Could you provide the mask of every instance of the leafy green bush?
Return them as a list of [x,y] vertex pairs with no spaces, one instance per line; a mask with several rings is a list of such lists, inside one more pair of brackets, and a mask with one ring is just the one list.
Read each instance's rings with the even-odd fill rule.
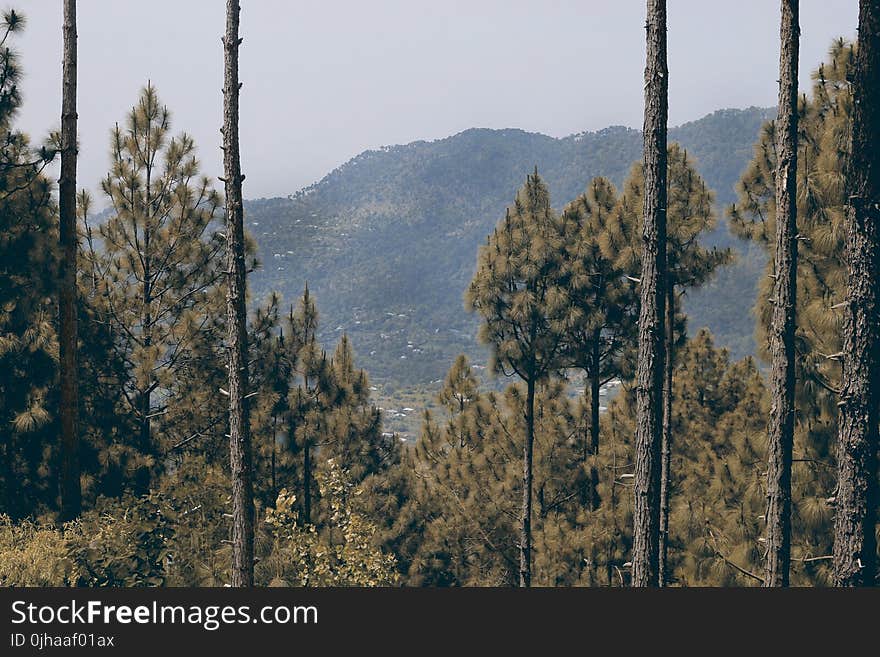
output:
[[395,559],[374,546],[373,539],[378,529],[363,515],[352,509],[349,499],[360,492],[348,482],[343,470],[330,459],[327,470],[317,473],[319,489],[322,497],[328,501],[331,510],[329,522],[330,531],[319,533],[313,525],[304,525],[299,520],[295,495],[284,489],[279,493],[275,508],[267,510],[263,530],[269,538],[267,555],[258,562],[256,570],[257,579],[270,586],[386,586],[399,584]]
[[[7,516],[0,516],[0,586],[81,586],[100,587],[215,586],[228,582],[230,551],[219,521],[226,509],[229,497],[221,477],[207,477],[197,495],[186,485],[174,496],[161,492],[115,500],[101,499],[97,507],[62,528],[29,520],[14,522]],[[313,525],[300,524],[293,494],[282,489],[274,508],[267,509],[257,531],[257,582],[269,586],[370,586],[398,584],[395,559],[374,546],[373,539],[378,529],[349,503],[360,490],[351,485],[343,469],[331,461],[327,469],[317,474],[320,495],[328,502],[330,513],[326,528],[319,532]]]
[[84,515],[75,523],[70,525],[65,537],[70,555],[78,567],[78,585],[130,587],[159,586],[166,584],[165,566],[170,553],[176,515],[159,495],[154,493],[140,498],[127,498],[104,502],[99,508]]

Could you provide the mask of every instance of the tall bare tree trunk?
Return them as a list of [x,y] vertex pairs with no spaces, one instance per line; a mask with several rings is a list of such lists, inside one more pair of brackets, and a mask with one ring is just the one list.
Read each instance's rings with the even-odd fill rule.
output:
[[647,38],[645,82],[644,155],[645,194],[636,402],[636,460],[634,490],[632,585],[640,587],[659,585],[659,562],[660,470],[662,431],[662,392],[663,384],[665,287],[667,283],[666,263],[667,155],[668,76],[666,49],[666,0],[647,0]]
[[836,586],[873,586],[876,582],[876,525],[879,496],[877,487],[878,415],[880,376],[880,307],[878,301],[880,250],[880,164],[877,160],[876,149],[880,139],[880,0],[861,0],[860,5],[857,49],[852,80],[853,109],[852,114],[851,153],[847,168],[846,185],[849,201],[846,216],[846,255],[848,270],[848,299],[844,322],[843,390],[841,394],[838,442],[838,490],[836,504],[833,559],[833,579]]
[[589,480],[589,501],[591,510],[595,510],[599,507],[598,490],[598,471],[596,465],[596,458],[599,452],[600,420],[600,378],[601,372],[600,368],[601,360],[600,350],[601,346],[601,331],[596,329],[593,335],[591,361],[592,359],[592,369],[590,377],[590,405],[591,419],[589,452],[594,457],[590,467]]
[[524,446],[523,471],[523,493],[520,544],[520,575],[519,579],[520,587],[531,587],[531,543],[532,539],[531,530],[532,502],[533,472],[534,415],[535,395],[535,388],[536,384],[534,378],[530,378],[527,382],[526,417],[526,438]]
[[776,241],[775,245],[773,311],[770,334],[771,369],[770,378],[771,406],[768,424],[767,537],[767,552],[764,585],[770,587],[789,586],[791,531],[791,477],[794,428],[796,296],[797,256],[797,131],[798,59],[799,39],[798,0],[781,0],[780,43],[781,47],[778,110],[776,125]]
[[665,343],[662,434],[661,457],[660,504],[659,561],[658,569],[659,587],[668,585],[668,545],[670,501],[669,501],[671,449],[672,443],[672,393],[674,361],[674,345],[675,287],[670,281],[667,287],[665,334]]
[[[143,234],[143,265],[142,310],[143,344],[146,351],[152,346],[153,328],[152,305],[152,279],[153,275],[151,255],[151,228],[149,224],[151,213],[151,170],[148,165],[146,179],[146,203],[144,209],[145,224]],[[139,442],[141,453],[145,457],[152,453],[152,438],[151,421],[153,381],[148,380],[139,395]],[[143,465],[136,472],[135,487],[136,494],[143,495],[149,492],[151,475],[149,466]]]
[[227,0],[226,29],[224,40],[224,114],[223,127],[224,173],[228,251],[228,287],[227,294],[228,336],[230,459],[232,482],[233,527],[232,532],[233,559],[231,584],[235,587],[254,586],[254,518],[252,468],[252,451],[249,421],[246,307],[246,279],[242,192],[243,177],[240,166],[238,123],[239,115],[239,73],[238,66],[240,5],[238,0]]
[[79,515],[81,508],[78,420],[77,300],[77,252],[78,248],[76,210],[77,130],[77,51],[76,0],[64,0],[63,13],[63,83],[61,129],[61,173],[59,185],[60,241],[61,250],[60,273],[60,389],[61,460],[60,495],[62,521],[71,520]]

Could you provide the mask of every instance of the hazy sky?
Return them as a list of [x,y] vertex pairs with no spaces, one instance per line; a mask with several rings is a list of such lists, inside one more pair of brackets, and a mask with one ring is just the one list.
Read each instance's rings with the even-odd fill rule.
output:
[[[639,128],[642,122],[645,0],[242,0],[241,133],[246,198],[286,195],[314,181],[364,149],[447,136],[471,127],[518,128],[558,136],[620,124]],[[109,128],[135,103],[139,89],[150,79],[173,114],[173,130],[192,133],[208,176],[221,173],[222,50],[225,4],[224,0],[79,0],[79,184],[93,188],[108,169]],[[776,105],[778,71],[778,2],[771,0],[669,0],[670,125],[680,124],[720,108]],[[18,124],[36,139],[59,125],[61,82],[61,0],[20,0],[14,5],[28,16],[28,29],[17,42],[26,76],[22,85],[25,102]],[[858,0],[801,0],[801,90],[809,90],[809,72],[822,60],[834,36],[855,37]]]

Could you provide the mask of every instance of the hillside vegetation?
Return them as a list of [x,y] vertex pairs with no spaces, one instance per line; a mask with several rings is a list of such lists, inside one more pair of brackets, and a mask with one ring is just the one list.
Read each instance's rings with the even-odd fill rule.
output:
[[[350,336],[359,359],[374,380],[390,389],[428,384],[441,378],[457,353],[466,352],[479,364],[486,355],[475,339],[477,319],[464,311],[462,295],[475,270],[475,253],[528,173],[536,167],[550,187],[553,206],[559,208],[583,192],[592,177],[603,175],[620,187],[634,162],[641,158],[641,132],[618,126],[559,139],[518,130],[472,129],[444,139],[366,151],[311,186],[287,198],[251,200],[246,206],[246,218],[258,245],[262,268],[250,277],[254,303],[273,290],[280,291],[286,303],[296,299],[308,281],[322,311],[323,341],[330,345],[344,332]],[[710,238],[710,244],[737,247],[740,258],[685,301],[692,328],[709,327],[719,342],[738,357],[754,352],[752,306],[756,283],[766,257],[731,237],[719,210],[719,227]],[[735,200],[735,183],[751,157],[761,124],[772,114],[768,109],[751,108],[743,110],[722,110],[670,131],[670,140],[679,142],[696,161],[698,170],[715,193],[719,208]]]

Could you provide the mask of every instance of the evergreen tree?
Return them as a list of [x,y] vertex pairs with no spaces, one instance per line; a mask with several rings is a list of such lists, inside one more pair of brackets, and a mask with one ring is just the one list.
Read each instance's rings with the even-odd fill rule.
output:
[[472,419],[466,411],[470,406],[478,401],[478,389],[479,383],[473,373],[468,358],[463,354],[459,354],[446,376],[442,387],[438,396],[438,400],[448,414],[447,434],[456,437],[459,447],[463,448],[473,442],[475,438]]
[[[686,318],[678,312],[682,298],[688,291],[706,284],[718,269],[733,260],[730,249],[705,248],[700,239],[715,228],[716,218],[713,210],[714,196],[705,184],[685,150],[675,143],[667,148],[667,280],[665,310],[663,410],[660,470],[660,532],[658,554],[660,584],[665,585],[668,581],[666,569],[670,496],[670,478],[669,467],[673,436],[671,419],[673,410],[672,381],[676,349],[684,342]],[[644,176],[642,164],[635,164],[615,209],[616,219],[608,225],[613,229],[605,240],[605,250],[616,255],[617,266],[633,280],[640,268],[640,253],[636,236],[641,232],[641,209],[644,204]],[[624,364],[620,371],[625,375],[629,368]]]
[[535,393],[537,385],[558,368],[564,329],[571,325],[574,313],[560,287],[561,230],[559,221],[550,205],[549,191],[535,170],[518,193],[514,204],[480,250],[476,273],[466,293],[466,304],[483,315],[479,338],[492,347],[493,368],[507,376],[515,374],[525,382],[527,390],[525,404],[525,430],[523,448],[523,495],[520,546],[520,586],[529,587],[531,578],[531,532]]
[[659,582],[659,541],[662,422],[662,404],[666,286],[666,140],[668,105],[668,70],[666,60],[666,0],[647,0],[647,62],[645,72],[644,166],[645,174],[645,192],[642,269],[640,280],[641,292],[637,381],[638,421],[636,426],[637,446],[636,458],[632,585],[637,586],[657,586]]
[[64,44],[61,131],[61,175],[59,185],[60,242],[61,252],[59,260],[60,293],[59,300],[60,322],[59,348],[60,354],[60,375],[61,475],[60,480],[61,520],[70,520],[79,515],[81,507],[78,412],[77,267],[78,237],[77,233],[76,174],[78,144],[76,99],[77,65],[76,0],[64,0],[63,40]]
[[327,415],[330,411],[335,392],[331,372],[331,366],[325,353],[317,342],[318,312],[307,285],[295,314],[291,308],[288,323],[290,339],[292,371],[299,379],[299,384],[291,387],[289,398],[288,428],[291,441],[291,447],[302,454],[302,521],[308,524],[312,523],[312,498],[314,471],[313,455],[316,448],[327,444]]
[[768,463],[767,558],[765,586],[787,586],[789,581],[791,542],[791,475],[794,425],[796,300],[797,282],[797,86],[799,29],[797,0],[782,0],[780,39],[781,46],[778,115],[776,123],[776,238],[775,242],[773,312],[770,335],[771,367],[771,412],[768,427]]
[[205,397],[191,395],[191,386],[204,378],[196,371],[220,341],[222,297],[218,259],[224,246],[213,225],[220,200],[207,178],[198,178],[199,166],[193,141],[187,134],[169,139],[170,113],[160,103],[154,86],[148,85],[129,115],[126,128],[115,127],[111,141],[112,169],[101,185],[111,204],[109,214],[96,232],[86,223],[85,286],[84,297],[89,299],[94,320],[105,326],[116,356],[125,364],[120,381],[104,380],[101,394],[118,402],[119,412],[126,416],[129,430],[116,437],[97,435],[104,442],[102,459],[124,473],[120,484],[141,493],[147,491],[154,473],[161,471],[163,451],[183,439],[193,413],[192,402]]
[[[615,211],[618,193],[606,178],[596,178],[589,184],[587,192],[567,206],[562,215],[564,236],[566,289],[569,295],[569,302],[578,313],[576,323],[566,331],[567,338],[564,359],[566,364],[584,370],[586,382],[584,397],[589,407],[589,436],[584,436],[582,455],[584,463],[599,452],[600,388],[616,377],[623,376],[625,351],[634,341],[636,298],[633,282],[626,275],[618,244],[610,235],[621,233],[621,227],[609,225],[630,216]],[[597,474],[595,465],[591,463],[586,496],[591,506],[596,507],[595,490]],[[623,241],[624,248],[630,248],[629,241]]]
[[3,492],[0,501],[4,513],[15,518],[55,510],[58,490],[54,472],[58,427],[50,410],[54,407],[58,361],[58,347],[55,321],[57,282],[57,227],[51,184],[41,172],[54,156],[55,148],[45,147],[35,153],[27,136],[14,127],[14,118],[21,104],[20,88],[21,68],[12,42],[26,26],[23,15],[11,10],[3,13],[0,22],[0,488]]
[[843,329],[843,385],[840,397],[840,417],[838,439],[838,481],[834,533],[834,583],[839,586],[873,586],[877,575],[877,506],[880,501],[878,486],[878,409],[880,405],[880,302],[877,289],[880,284],[880,168],[874,151],[880,135],[880,3],[875,0],[861,0],[859,10],[858,41],[852,75],[852,119],[844,187],[847,200],[844,224],[846,251],[847,285]]
[[673,377],[676,348],[683,341],[685,329],[684,324],[685,318],[676,314],[680,304],[679,298],[690,289],[698,288],[709,281],[718,268],[732,262],[732,252],[728,249],[705,248],[699,240],[715,228],[716,220],[713,210],[714,196],[695,169],[685,150],[674,144],[668,150],[667,270],[668,282],[666,289],[663,406],[661,453],[659,566],[659,584],[664,587],[669,581],[668,560],[668,542],[670,498],[670,462],[673,438],[672,424],[673,402]]
[[[423,585],[517,585],[519,581],[519,533],[518,499],[523,482],[516,457],[525,423],[526,394],[522,384],[510,385],[503,393],[480,391],[467,360],[460,356],[453,365],[437,398],[443,401],[444,424],[427,411],[419,439],[408,455],[412,480],[409,499],[399,515],[412,535],[403,558],[408,583]],[[578,496],[580,486],[575,474],[582,464],[576,435],[579,425],[563,381],[546,381],[537,387],[535,402],[534,486],[536,503],[532,528],[534,545],[540,546],[535,555],[532,580],[537,586],[582,584],[584,543],[581,537],[582,506]]]
[[346,471],[353,484],[358,485],[368,476],[383,472],[396,458],[397,445],[396,438],[383,434],[381,412],[371,403],[369,380],[365,371],[356,367],[354,350],[347,335],[343,334],[330,360],[331,374],[336,397],[332,400],[334,411],[330,413],[328,444],[325,451],[327,459],[331,459]]
[[293,375],[287,345],[290,337],[281,326],[279,311],[280,299],[277,294],[271,294],[265,308],[258,308],[253,318],[248,342],[251,353],[251,385],[257,393],[251,405],[251,425],[254,448],[254,481],[255,493],[264,506],[271,506],[277,498],[289,466],[287,456],[291,451],[283,449],[286,421],[289,416],[288,398]]
[[[704,329],[680,348],[674,371],[672,430],[677,439],[671,444],[670,489],[677,492],[670,497],[668,579],[684,586],[739,585],[757,581],[741,570],[751,572],[761,563],[759,514],[764,511],[764,492],[761,462],[766,424],[766,398],[761,376],[751,359],[731,364],[726,351],[715,348],[710,334]],[[602,418],[609,448],[600,458],[602,505],[587,520],[586,531],[594,541],[589,557],[594,571],[593,580],[611,586],[627,584],[626,562],[631,543],[632,496],[622,494],[633,485],[634,428],[636,420],[635,391],[626,384]]]
[[[853,105],[848,80],[853,66],[854,48],[843,40],[833,42],[828,59],[814,73],[812,95],[801,100],[798,111],[799,138],[797,214],[798,220],[797,318],[795,403],[797,408],[792,475],[792,584],[831,583],[832,517],[837,498],[835,441],[838,430],[838,405],[841,386],[842,329],[848,273],[844,265],[846,196],[844,188],[844,164],[848,158],[848,139]],[[774,274],[771,261],[776,230],[775,187],[776,154],[774,124],[768,123],[761,133],[754,158],[741,179],[739,202],[729,210],[734,232],[763,246],[768,255],[767,276],[761,280],[755,312],[758,319],[756,337],[760,356],[769,361],[769,328],[771,323]]]
[[242,175],[240,163],[238,126],[239,116],[239,28],[240,6],[238,0],[226,0],[226,30],[224,38],[224,102],[223,139],[227,235],[227,310],[228,332],[227,351],[229,386],[229,417],[230,465],[232,477],[233,527],[232,535],[233,555],[232,587],[253,586],[254,556],[253,459],[250,433],[246,293],[246,260],[245,237],[243,225]]

